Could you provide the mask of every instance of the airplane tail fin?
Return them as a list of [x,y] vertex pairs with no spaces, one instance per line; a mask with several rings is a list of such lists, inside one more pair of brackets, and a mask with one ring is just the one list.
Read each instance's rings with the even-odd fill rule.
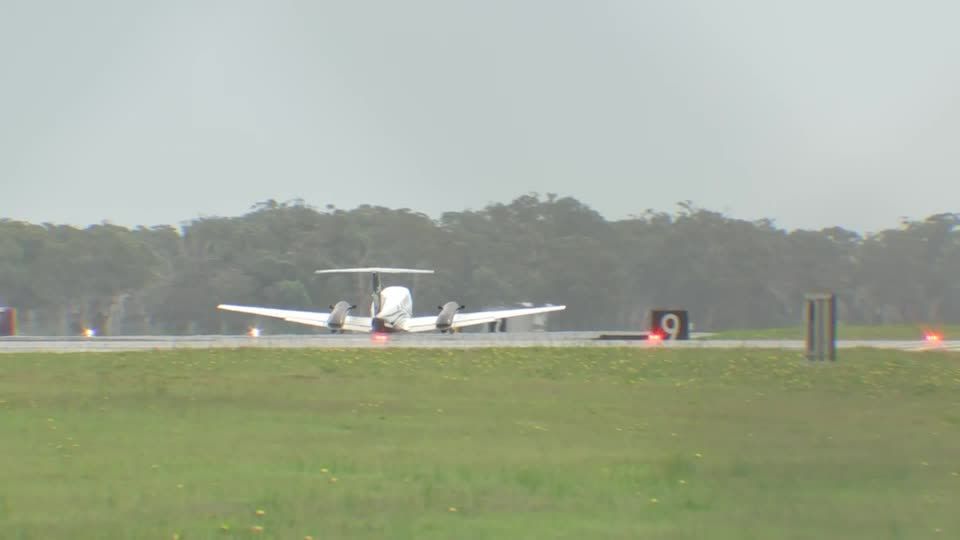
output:
[[372,287],[374,295],[378,295],[382,289],[382,283],[380,278],[380,274],[433,274],[434,270],[428,269],[392,268],[390,267],[365,267],[361,268],[353,268],[335,269],[315,270],[316,274],[358,273],[368,273],[372,275]]

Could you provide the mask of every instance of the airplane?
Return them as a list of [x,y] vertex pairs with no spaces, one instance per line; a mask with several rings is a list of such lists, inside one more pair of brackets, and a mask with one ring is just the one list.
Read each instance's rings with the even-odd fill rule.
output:
[[381,333],[403,332],[408,333],[433,331],[438,330],[442,333],[453,333],[463,327],[486,324],[508,318],[564,310],[565,305],[500,310],[466,313],[461,311],[466,307],[452,301],[438,307],[439,314],[414,317],[411,291],[403,286],[383,287],[381,274],[433,274],[434,270],[420,269],[380,267],[338,269],[317,270],[315,274],[358,273],[370,273],[372,278],[370,317],[352,315],[350,311],[358,307],[344,300],[330,306],[331,312],[315,312],[223,304],[216,306],[221,310],[277,318],[289,322],[330,329],[334,333],[347,331]]

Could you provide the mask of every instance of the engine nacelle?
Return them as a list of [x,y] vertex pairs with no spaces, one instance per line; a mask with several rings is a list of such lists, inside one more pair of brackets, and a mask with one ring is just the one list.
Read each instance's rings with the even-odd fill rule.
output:
[[356,308],[356,306],[345,301],[340,301],[333,305],[330,306],[331,312],[326,323],[332,332],[342,331],[343,326],[350,311],[351,310]]
[[437,306],[440,311],[437,317],[436,324],[436,328],[443,333],[448,331],[452,332],[455,331],[451,328],[455,314],[460,310],[465,308],[465,306],[459,304],[458,302],[450,301],[441,306]]

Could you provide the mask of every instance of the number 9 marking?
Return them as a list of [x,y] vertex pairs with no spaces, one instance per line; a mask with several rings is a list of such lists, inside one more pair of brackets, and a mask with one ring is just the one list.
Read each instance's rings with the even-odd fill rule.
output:
[[661,317],[659,326],[667,336],[667,339],[677,339],[680,329],[681,322],[678,315],[671,313]]

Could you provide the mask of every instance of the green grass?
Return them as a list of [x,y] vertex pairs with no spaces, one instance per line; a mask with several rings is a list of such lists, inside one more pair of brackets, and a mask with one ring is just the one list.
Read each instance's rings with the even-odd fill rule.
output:
[[[837,335],[838,339],[845,340],[922,340],[926,332],[936,332],[946,339],[960,339],[960,325],[923,324],[887,325],[852,325],[838,324]],[[794,327],[742,330],[732,330],[718,332],[706,338],[713,340],[746,340],[751,339],[774,340],[800,340],[805,339],[805,328],[799,325]]]
[[640,348],[436,350],[248,350],[55,355],[0,355],[0,537],[15,539],[170,539],[272,538],[507,539],[543,538],[788,539],[831,538],[853,539],[958,538],[960,524],[960,355],[844,349],[838,363],[808,363],[796,354],[772,351],[653,350]]

